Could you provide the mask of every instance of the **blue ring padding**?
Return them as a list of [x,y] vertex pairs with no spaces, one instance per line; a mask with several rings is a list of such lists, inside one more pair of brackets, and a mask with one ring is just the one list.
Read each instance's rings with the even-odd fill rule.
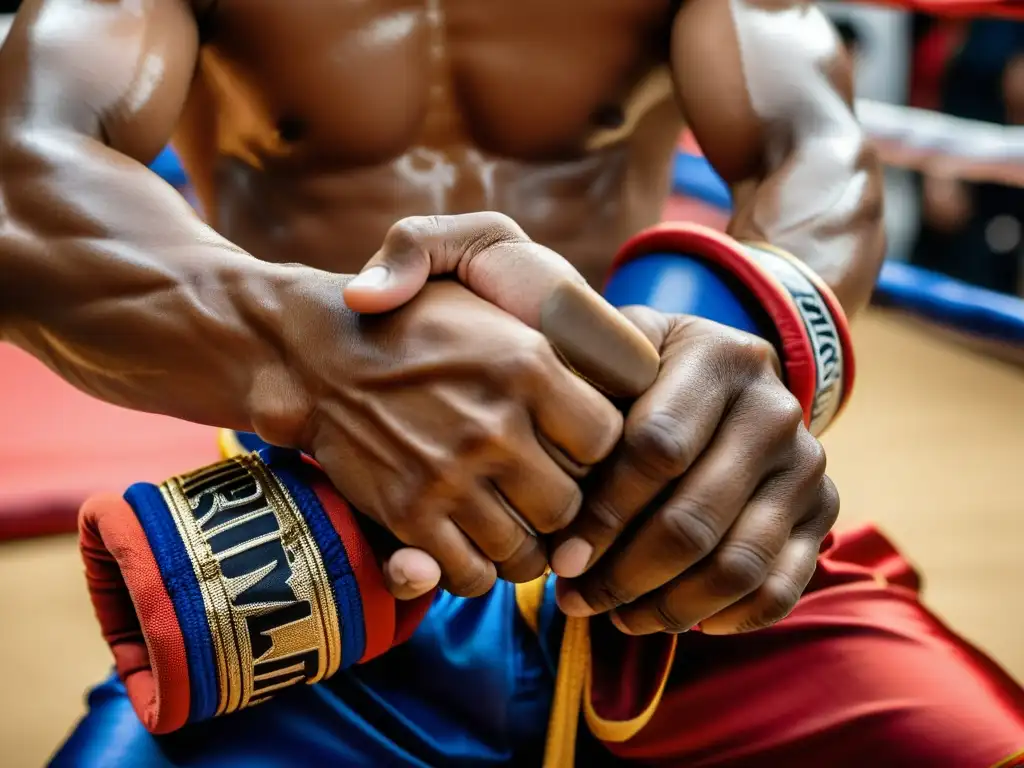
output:
[[[908,311],[935,322],[993,340],[1016,344],[1024,343],[1024,301],[1016,297],[973,286],[945,275],[901,262],[885,261],[872,297],[876,303]],[[673,193],[690,197],[728,212],[731,208],[731,199],[728,195],[728,189],[703,157],[680,153],[674,158]]]
[[187,176],[176,155],[169,145],[162,150],[162,151],[150,165],[150,169],[159,175],[167,182],[176,187],[180,187],[185,186],[188,182]]
[[211,718],[215,715],[217,706],[217,681],[212,638],[206,615],[203,598],[191,561],[168,508],[158,488],[149,483],[138,483],[131,486],[123,496],[134,511],[143,529],[175,611],[184,640],[188,669],[190,692],[189,722],[195,722]]
[[258,451],[271,446],[254,433],[242,432],[235,431],[235,436],[242,448],[246,451]]
[[314,538],[333,589],[340,619],[342,659],[341,669],[352,666],[362,658],[366,647],[365,615],[358,585],[343,543],[311,486],[310,477],[313,468],[305,464],[297,451],[273,447],[260,450],[259,455],[277,479],[284,485],[302,514]]
[[767,336],[761,325],[749,310],[750,298],[745,303],[739,298],[740,286],[730,285],[719,272],[705,263],[683,254],[655,253],[634,259],[620,266],[609,279],[605,287],[604,296],[614,306],[643,305],[664,313],[695,315],[721,323],[758,336]]
[[[1020,344],[1024,338],[1024,305],[1016,298],[968,285],[942,275],[901,263],[885,262],[876,288],[875,300],[911,311],[938,322],[952,325],[991,338]],[[703,157],[678,151],[673,159],[672,178],[672,194],[690,197],[727,213],[732,210],[732,200],[729,188]],[[168,146],[149,167],[174,186],[187,185],[187,176],[172,149]],[[254,435],[238,433],[239,440],[247,450],[258,450],[267,444]]]
[[995,340],[1018,344],[1024,343],[1024,301],[1015,297],[970,285],[944,275],[914,266],[897,262],[887,262],[883,265],[873,298],[880,304],[909,311],[939,323]]
[[673,194],[690,197],[726,212],[732,210],[732,195],[728,186],[713,169],[708,161],[703,157],[681,152],[677,152],[674,158],[672,172],[672,188]]

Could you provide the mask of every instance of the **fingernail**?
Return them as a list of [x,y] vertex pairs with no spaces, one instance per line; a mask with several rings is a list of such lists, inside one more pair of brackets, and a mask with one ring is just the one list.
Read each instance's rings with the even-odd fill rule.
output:
[[659,354],[651,342],[623,316],[591,289],[572,283],[565,283],[556,288],[541,306],[540,329],[571,368],[587,381],[614,397],[635,397],[647,390],[656,378],[660,364]]
[[573,537],[561,544],[553,553],[551,561],[552,570],[559,576],[565,578],[574,578],[580,576],[585,570],[593,553],[593,546],[583,538]]
[[379,288],[387,283],[389,276],[389,270],[383,266],[374,266],[359,274],[348,283],[349,287],[364,288],[368,288],[372,289]]
[[588,617],[594,614],[593,610],[582,597],[578,591],[568,589],[556,595],[557,604],[564,614],[571,617]]

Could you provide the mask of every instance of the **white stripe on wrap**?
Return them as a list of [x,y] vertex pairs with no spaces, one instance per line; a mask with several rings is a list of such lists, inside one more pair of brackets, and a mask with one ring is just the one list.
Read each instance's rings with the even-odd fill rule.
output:
[[828,305],[813,283],[794,262],[781,255],[755,245],[744,243],[743,247],[751,258],[768,273],[778,280],[790,295],[804,324],[810,339],[816,374],[816,387],[812,403],[809,430],[815,436],[820,435],[834,418],[842,402],[842,388],[844,376],[844,352],[836,324]]

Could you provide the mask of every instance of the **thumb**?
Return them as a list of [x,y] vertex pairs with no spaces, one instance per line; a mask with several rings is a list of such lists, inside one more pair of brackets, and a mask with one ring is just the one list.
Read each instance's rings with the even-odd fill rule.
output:
[[421,597],[437,587],[441,576],[440,568],[436,561],[425,552],[418,549],[406,547],[396,550],[385,562],[383,568],[384,581],[388,590],[396,599],[406,601]]
[[412,217],[401,220],[390,228],[381,247],[366,264],[358,275],[346,285],[343,295],[346,305],[354,311],[365,314],[376,314],[396,309],[414,298],[425,285],[431,274],[444,274],[451,270],[442,217]]
[[412,217],[400,221],[390,229],[380,250],[370,259],[363,271],[346,286],[343,297],[350,309],[366,314],[393,310],[412,299],[433,275],[451,275],[480,297],[544,334],[571,367],[593,384],[614,396],[635,397],[645,391],[656,378],[660,361],[658,352],[645,336],[589,286],[577,270],[560,255],[532,241],[512,219],[499,213],[486,212],[449,216]]

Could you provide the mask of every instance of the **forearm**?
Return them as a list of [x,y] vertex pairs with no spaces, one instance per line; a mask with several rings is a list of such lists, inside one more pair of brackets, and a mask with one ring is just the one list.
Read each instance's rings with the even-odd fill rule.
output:
[[278,358],[265,333],[253,332],[276,324],[275,284],[288,269],[259,262],[214,233],[172,189],[142,165],[85,136],[68,132],[34,130],[0,136],[0,331],[5,339],[25,348],[74,385],[95,396],[120,405],[228,427],[251,429],[247,406],[256,375]]
[[728,232],[738,239],[767,241],[803,260],[827,281],[850,316],[867,304],[885,251],[882,217],[882,172],[878,158],[853,113],[853,66],[836,31],[816,4],[805,0],[689,0],[679,11],[673,29],[672,62],[679,99],[695,135],[710,163],[734,189],[735,213]]
[[853,315],[868,304],[885,252],[885,233],[883,217],[883,179],[881,165],[874,150],[855,127],[847,127],[845,137],[824,133],[808,137],[773,171],[760,180],[735,186],[735,212],[728,232],[741,241],[763,241],[785,249],[804,261],[826,281],[836,294],[848,315]]

